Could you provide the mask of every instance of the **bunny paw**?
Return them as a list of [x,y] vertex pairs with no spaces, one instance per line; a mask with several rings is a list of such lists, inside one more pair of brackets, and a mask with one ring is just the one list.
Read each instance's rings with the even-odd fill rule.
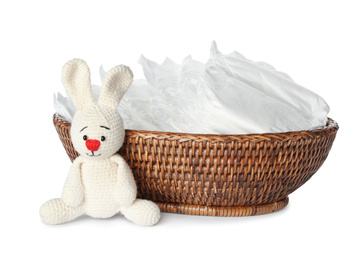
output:
[[153,202],[148,200],[137,199],[129,206],[121,209],[121,213],[128,219],[136,224],[143,226],[151,226],[155,224],[159,221],[160,217],[160,210],[158,206]]

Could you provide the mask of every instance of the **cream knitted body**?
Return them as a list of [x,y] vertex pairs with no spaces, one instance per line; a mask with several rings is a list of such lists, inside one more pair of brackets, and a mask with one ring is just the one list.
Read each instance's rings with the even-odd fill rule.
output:
[[[73,164],[63,191],[62,199],[56,199],[46,202],[41,208],[40,213],[44,222],[50,224],[61,224],[72,220],[81,215],[85,214],[95,218],[109,218],[120,212],[133,222],[140,225],[152,225],[157,222],[160,217],[160,212],[157,206],[151,201],[136,199],[136,185],[132,185],[133,179],[130,169],[124,160],[120,155],[116,154],[108,159],[97,161],[85,161],[82,157],[78,157]],[[77,196],[82,196],[81,203],[77,206]],[[123,178],[122,173],[125,168],[129,172]],[[79,177],[80,184],[77,179],[79,173],[83,173]],[[129,187],[125,187],[125,182],[129,182]],[[125,177],[129,179],[125,181]]]
[[109,159],[104,160],[99,162],[87,162],[82,164],[81,168],[81,172],[84,172],[81,179],[85,190],[84,195],[84,203],[85,213],[90,216],[97,218],[107,218],[112,216],[116,214],[120,210],[120,206],[116,199],[115,195],[117,187],[116,188],[117,176],[117,169],[118,165]]
[[107,73],[100,98],[97,104],[93,100],[91,89],[89,70],[84,61],[76,59],[67,63],[63,69],[63,83],[77,108],[77,112],[74,117],[71,128],[71,136],[73,145],[80,155],[73,163],[64,186],[61,199],[52,199],[41,206],[40,213],[43,221],[48,224],[61,224],[72,220],[84,214],[97,218],[109,218],[120,212],[128,219],[139,225],[153,225],[160,219],[160,211],[156,204],[146,200],[136,199],[137,189],[135,181],[130,168],[125,161],[117,152],[123,144],[125,132],[122,119],[116,109],[120,100],[132,81],[132,73],[130,69],[124,66],[117,66]]

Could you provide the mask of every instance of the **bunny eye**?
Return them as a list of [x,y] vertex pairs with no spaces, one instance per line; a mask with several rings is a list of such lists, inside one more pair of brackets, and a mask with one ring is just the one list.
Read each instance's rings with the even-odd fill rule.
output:
[[105,136],[101,136],[101,141],[105,141],[106,140]]
[[84,139],[85,141],[88,139],[87,135],[84,135],[83,137],[83,141]]

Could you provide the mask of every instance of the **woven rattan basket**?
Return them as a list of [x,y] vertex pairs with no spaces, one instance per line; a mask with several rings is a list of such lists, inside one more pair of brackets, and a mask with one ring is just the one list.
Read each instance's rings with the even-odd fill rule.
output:
[[[277,211],[285,207],[288,203],[288,196],[312,177],[324,162],[331,148],[339,127],[333,120],[329,119],[327,126],[320,130],[267,134],[229,135],[210,135],[126,130],[125,142],[119,153],[128,161],[138,186],[138,197],[151,200],[157,203],[161,211],[168,212],[198,215],[223,216],[245,216],[269,213]],[[65,149],[72,162],[78,155],[73,146],[69,134],[70,124],[56,114],[53,118],[54,124]]]

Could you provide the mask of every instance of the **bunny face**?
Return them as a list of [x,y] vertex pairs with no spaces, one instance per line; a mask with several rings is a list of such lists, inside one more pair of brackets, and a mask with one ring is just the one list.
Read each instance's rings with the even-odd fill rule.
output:
[[121,147],[123,143],[125,135],[123,121],[117,110],[118,105],[123,95],[131,84],[134,76],[128,67],[121,65],[114,67],[107,73],[103,82],[99,100],[95,103],[91,89],[90,74],[89,69],[86,63],[79,59],[73,59],[64,65],[62,75],[62,82],[76,107],[77,111],[73,119],[71,127],[71,137],[73,145],[79,154],[84,157],[92,160],[105,159],[116,153]]
[[117,152],[121,147],[123,143],[125,134],[122,118],[120,117],[119,113],[115,113],[114,109],[104,108],[97,105],[87,107],[83,110],[76,113],[73,120],[71,128],[71,137],[73,145],[79,154],[84,157],[91,160],[100,160],[108,158]]

